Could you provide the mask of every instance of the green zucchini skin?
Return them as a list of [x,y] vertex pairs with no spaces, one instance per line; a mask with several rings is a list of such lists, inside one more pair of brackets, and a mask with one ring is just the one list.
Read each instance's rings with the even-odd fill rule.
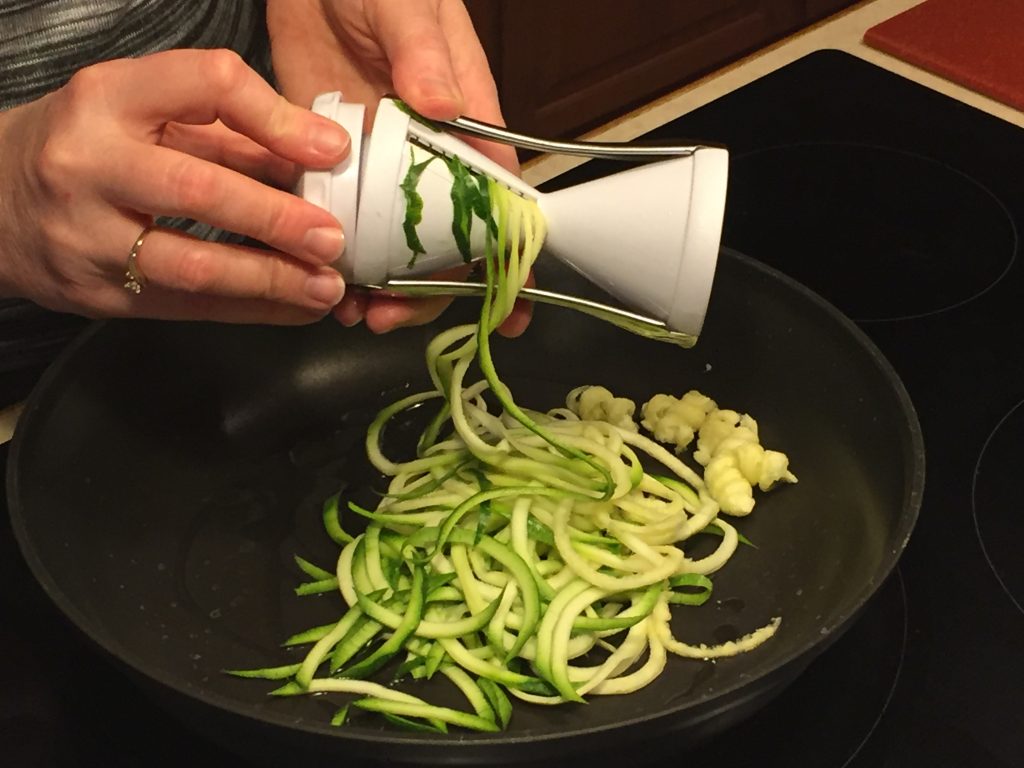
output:
[[[577,419],[563,409],[542,413],[521,408],[498,375],[489,337],[509,315],[543,241],[544,222],[538,208],[451,158],[443,158],[455,179],[453,236],[466,257],[473,218],[485,221],[488,249],[485,266],[488,289],[478,323],[444,330],[427,346],[426,365],[435,389],[407,396],[381,410],[366,431],[366,454],[390,483],[373,510],[337,494],[324,501],[324,532],[341,550],[333,573],[296,555],[295,564],[308,580],[294,590],[301,596],[337,591],[348,608],[336,623],[310,628],[285,640],[286,647],[311,646],[300,664],[231,671],[230,675],[281,682],[272,696],[319,694],[338,698],[340,706],[330,722],[338,727],[368,715],[381,717],[395,727],[426,733],[445,733],[450,726],[492,733],[507,728],[514,717],[513,699],[544,705],[584,703],[589,695],[627,693],[651,682],[664,667],[669,653],[693,659],[721,657],[753,648],[773,635],[778,621],[730,644],[708,647],[683,643],[671,635],[671,606],[687,611],[708,601],[714,588],[709,574],[722,567],[744,538],[717,516],[718,509],[695,472],[650,439],[606,422]],[[389,426],[419,408],[437,407],[410,458],[386,457],[383,438]],[[402,186],[407,205],[405,227],[413,262],[423,250],[414,232],[421,210],[414,186],[432,159],[413,165]],[[416,680],[444,677],[465,699],[467,710],[435,705],[415,695]],[[715,553],[695,561],[686,557],[687,541],[699,532],[719,537]],[[342,527],[342,509],[363,520],[365,531],[354,535]],[[659,474],[648,474],[643,463],[651,458],[663,467]],[[377,683],[389,668],[397,671],[393,685]],[[467,384],[474,364],[483,378]]]

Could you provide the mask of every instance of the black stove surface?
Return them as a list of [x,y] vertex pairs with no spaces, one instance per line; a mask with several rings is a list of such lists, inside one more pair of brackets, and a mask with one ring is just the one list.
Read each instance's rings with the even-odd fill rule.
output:
[[1024,562],[1017,545],[1024,528],[1012,481],[1024,443],[1024,361],[1014,343],[1024,336],[1024,268],[1019,255],[1018,226],[1024,223],[1024,131],[843,53],[822,50],[656,131],[651,138],[709,137],[730,147],[732,160],[724,243],[778,268],[812,288],[857,321],[894,365],[917,408],[926,442],[927,480],[919,522],[897,571],[856,626],[808,670],[807,675],[768,710],[740,728],[743,739],[727,736],[701,750],[701,757],[731,765],[754,764],[759,755],[780,755],[779,765],[856,766],[1024,766]]
[[[929,473],[919,523],[899,566],[856,623],[772,704],[733,730],[684,754],[659,758],[658,765],[873,767],[883,766],[1023,766],[1024,760],[1024,561],[1018,551],[1024,524],[1013,479],[1024,438],[1024,360],[1014,342],[1024,336],[1024,265],[1019,257],[1017,225],[1024,220],[1024,131],[845,54],[825,50],[811,55],[653,132],[652,138],[703,137],[727,144],[733,156],[724,244],[770,264],[813,288],[856,320],[888,357],[906,384],[923,423]],[[6,765],[70,766],[89,765],[238,764],[229,756],[178,726],[84,647],[57,617],[19,558],[4,514],[0,528],[0,650],[5,661],[0,677],[0,752]],[[605,172],[613,166],[592,163],[553,182],[556,187]]]

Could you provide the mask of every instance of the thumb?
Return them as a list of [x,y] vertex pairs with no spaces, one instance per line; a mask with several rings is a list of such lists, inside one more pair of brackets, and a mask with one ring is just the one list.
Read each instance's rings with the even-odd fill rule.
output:
[[464,97],[454,70],[450,48],[438,14],[438,4],[414,0],[389,0],[380,4],[375,32],[391,66],[392,82],[398,94],[414,110],[430,119],[452,119],[461,114],[464,108]]

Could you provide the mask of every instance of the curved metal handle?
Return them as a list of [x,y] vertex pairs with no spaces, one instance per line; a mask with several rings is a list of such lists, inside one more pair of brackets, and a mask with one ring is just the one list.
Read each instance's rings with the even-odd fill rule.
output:
[[[689,349],[697,343],[697,336],[669,329],[664,322],[635,313],[589,300],[534,288],[522,288],[518,294],[519,298],[572,309],[598,318],[643,337],[674,344]],[[391,279],[380,285],[361,285],[353,287],[410,297],[443,296],[483,296],[488,288],[484,283],[474,282]]]
[[615,142],[560,141],[539,138],[517,133],[502,127],[464,117],[459,117],[449,121],[433,121],[438,125],[443,126],[449,130],[522,148],[544,152],[600,158],[628,160],[689,156],[702,148],[715,146],[711,144],[677,145],[649,145]]

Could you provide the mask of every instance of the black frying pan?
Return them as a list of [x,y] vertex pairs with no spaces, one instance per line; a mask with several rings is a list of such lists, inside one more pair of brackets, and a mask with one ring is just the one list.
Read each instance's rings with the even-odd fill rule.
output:
[[[290,764],[380,759],[397,762],[476,765],[580,758],[590,763],[634,742],[684,744],[728,727],[771,699],[847,626],[888,575],[912,531],[923,485],[923,450],[919,426],[904,389],[882,356],[852,323],[803,287],[738,254],[724,252],[704,334],[693,351],[647,341],[570,311],[540,306],[526,336],[495,346],[499,370],[525,406],[554,407],[572,386],[597,382],[639,401],[659,391],[680,394],[693,386],[759,419],[765,444],[788,452],[800,483],[762,497],[754,514],[738,523],[758,549],[744,547],[715,579],[715,601],[678,613],[675,629],[684,640],[711,642],[744,633],[781,614],[779,635],[754,652],[714,664],[673,659],[664,676],[638,693],[552,709],[517,704],[510,730],[497,736],[458,732],[430,738],[372,724],[333,728],[326,723],[334,707],[319,698],[268,699],[265,683],[227,678],[220,669],[286,663],[291,657],[277,645],[290,633],[337,618],[338,597],[297,598],[293,553],[330,565],[337,552],[320,529],[319,505],[340,486],[365,484],[370,474],[361,449],[362,431],[379,405],[425,382],[422,350],[437,328],[474,315],[476,304],[462,302],[433,326],[375,337],[362,329],[347,330],[330,321],[299,329],[116,321],[91,328],[50,370],[29,401],[13,445],[8,484],[14,529],[33,573],[60,609],[110,657],[187,722],[242,754]],[[550,265],[544,286],[572,293],[587,290],[581,280]]]

